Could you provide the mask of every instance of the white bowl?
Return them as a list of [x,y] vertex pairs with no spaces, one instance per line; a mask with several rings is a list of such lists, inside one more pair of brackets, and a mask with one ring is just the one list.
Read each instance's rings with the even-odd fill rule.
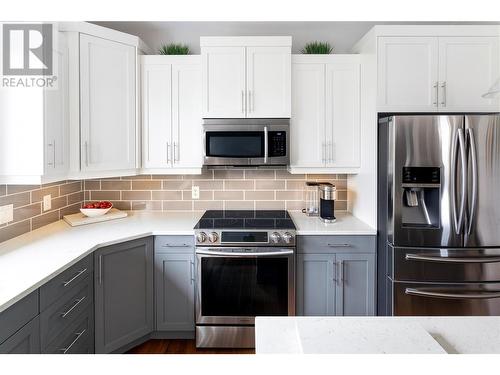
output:
[[113,207],[108,207],[110,208],[101,209],[93,208],[83,209],[85,208],[80,209],[81,213],[88,217],[96,217],[101,216],[107,213]]

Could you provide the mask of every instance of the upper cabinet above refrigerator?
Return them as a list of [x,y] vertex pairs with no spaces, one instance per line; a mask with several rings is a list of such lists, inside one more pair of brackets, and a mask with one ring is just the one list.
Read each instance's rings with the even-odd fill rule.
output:
[[448,36],[450,32],[443,36],[383,36],[379,36],[377,41],[378,69],[378,112],[499,112],[500,103],[498,99],[481,97],[500,75],[499,52],[499,36],[475,35],[470,36]]
[[200,37],[202,61],[203,118],[289,118],[291,114],[291,37]]

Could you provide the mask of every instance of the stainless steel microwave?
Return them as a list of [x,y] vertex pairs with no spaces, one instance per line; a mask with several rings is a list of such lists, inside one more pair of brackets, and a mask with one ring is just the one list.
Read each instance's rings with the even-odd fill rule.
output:
[[209,166],[276,166],[289,164],[289,153],[290,119],[203,119],[204,165]]

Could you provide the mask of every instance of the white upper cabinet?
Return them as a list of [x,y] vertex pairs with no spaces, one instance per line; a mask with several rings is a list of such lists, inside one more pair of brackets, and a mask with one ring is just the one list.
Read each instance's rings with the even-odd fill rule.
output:
[[172,114],[172,84],[171,63],[156,64],[147,62],[149,57],[143,56],[142,73],[142,97],[143,103],[142,107],[143,125],[143,168],[165,168],[171,163],[171,154]]
[[80,75],[81,157],[81,168],[83,172],[134,170],[136,165],[136,47],[94,36],[80,34]]
[[437,38],[431,37],[383,37],[379,39],[378,68],[378,105],[381,110],[385,108],[395,111],[399,110],[404,111],[408,110],[419,111],[435,111],[437,107],[438,61],[438,43]]
[[203,117],[208,118],[232,118],[245,117],[245,98],[246,94],[245,85],[245,47],[208,47],[202,49],[203,70]]
[[351,62],[334,62],[326,65],[326,161],[328,166],[343,168],[356,168],[360,167],[360,64],[357,56],[353,56]]
[[290,118],[291,106],[291,37],[200,37],[202,61],[202,117],[207,118]]
[[65,33],[59,33],[58,38],[57,49],[54,57],[57,58],[58,78],[58,85],[56,90],[44,90],[44,121],[45,125],[44,144],[44,174],[55,179],[65,177],[69,168],[69,104],[68,100],[69,90],[68,73],[69,75],[69,51]]
[[325,109],[326,105],[325,96],[325,64],[321,63],[293,63],[292,68],[292,108],[290,145],[291,155],[290,167],[314,167],[323,166],[325,159],[324,151],[325,139]]
[[357,173],[360,166],[360,60],[358,55],[338,55],[314,56],[294,55],[292,62],[292,94],[291,143],[291,156],[290,173]]
[[247,71],[247,117],[252,118],[286,118],[290,117],[291,105],[290,92],[291,94],[291,56],[289,47],[249,47],[246,49]]
[[378,37],[378,111],[420,112],[449,112],[498,111],[500,102],[496,99],[486,99],[481,97],[500,74],[499,59],[499,38],[494,36],[464,36],[388,36]]
[[500,75],[499,56],[499,37],[439,37],[439,108],[448,111],[496,111],[500,109],[498,100],[481,98],[482,96]]
[[201,168],[203,151],[202,132],[201,99],[201,68],[199,56],[190,56],[184,61],[177,62],[172,65],[172,102],[173,106],[172,117],[173,163],[173,168]]
[[69,126],[68,109],[68,46],[64,33],[58,32],[53,52],[54,69],[53,74],[56,78],[57,86],[48,88],[5,88],[0,91],[0,184],[33,184],[48,183],[66,179],[69,166],[68,141]]
[[201,65],[199,56],[142,56],[142,94],[143,138],[143,167],[150,173],[200,173],[202,165],[202,152],[201,81]]

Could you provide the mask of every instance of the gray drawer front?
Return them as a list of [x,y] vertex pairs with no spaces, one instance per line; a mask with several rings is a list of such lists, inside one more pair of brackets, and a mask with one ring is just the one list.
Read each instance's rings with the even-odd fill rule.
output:
[[43,311],[50,305],[61,297],[65,293],[86,276],[92,273],[93,262],[91,256],[86,257],[60,274],[48,282],[40,288],[40,310]]
[[194,253],[194,236],[155,236],[155,253]]
[[36,316],[39,311],[39,297],[38,290],[36,290],[4,311],[0,313],[0,343],[3,342]]
[[375,253],[376,249],[376,236],[341,236],[298,236],[297,245],[297,250],[299,253],[310,254],[345,253]]
[[0,354],[40,354],[39,320],[39,317],[36,317],[28,323],[3,343],[0,346]]
[[89,352],[93,352],[93,317],[91,309],[89,309],[81,315],[60,334],[58,335],[56,339],[43,349],[41,353],[60,354],[84,354]]
[[43,349],[53,340],[78,317],[92,305],[93,295],[93,278],[88,275],[72,287],[66,294],[62,296],[55,302],[40,314],[41,328],[41,344]]

